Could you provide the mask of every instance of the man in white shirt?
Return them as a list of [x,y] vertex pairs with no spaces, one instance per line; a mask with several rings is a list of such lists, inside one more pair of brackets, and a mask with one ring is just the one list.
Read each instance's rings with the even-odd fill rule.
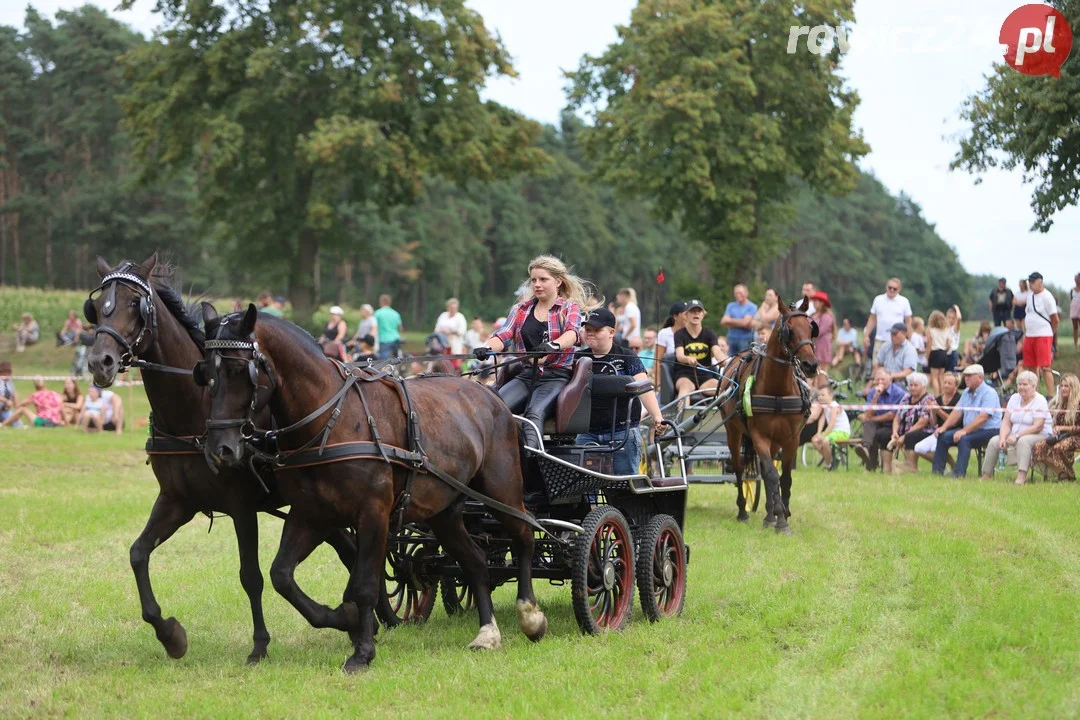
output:
[[1041,373],[1047,390],[1047,396],[1054,396],[1055,388],[1052,370],[1053,340],[1057,329],[1059,318],[1057,303],[1051,292],[1045,289],[1042,274],[1034,271],[1028,278],[1030,291],[1025,308],[1025,335],[1023,343],[1023,366],[1037,374]]
[[895,277],[888,280],[886,286],[886,293],[876,296],[873,302],[864,332],[864,339],[867,357],[874,357],[873,351],[875,343],[890,342],[890,330],[896,323],[903,323],[907,328],[907,336],[910,337],[911,329],[912,310],[908,299],[900,294],[902,286],[901,281]]
[[[802,296],[808,300],[816,294],[817,289],[814,283],[810,282],[805,282],[802,287]],[[808,302],[809,307],[806,312],[808,316],[813,317],[816,313],[816,308],[813,302]]]

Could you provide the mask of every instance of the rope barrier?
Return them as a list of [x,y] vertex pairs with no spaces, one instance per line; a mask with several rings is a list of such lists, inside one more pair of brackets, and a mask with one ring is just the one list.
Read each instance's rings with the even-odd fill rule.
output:
[[[73,377],[69,375],[59,376],[48,376],[32,375],[30,376],[10,376],[10,380],[21,381],[32,381],[40,379],[46,382],[63,382]],[[131,381],[117,380],[111,386],[116,387],[143,386],[142,380]]]

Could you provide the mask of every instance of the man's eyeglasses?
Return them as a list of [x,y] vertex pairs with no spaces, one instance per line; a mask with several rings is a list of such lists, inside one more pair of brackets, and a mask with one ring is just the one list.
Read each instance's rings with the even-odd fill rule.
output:
[[900,287],[888,285],[890,286],[887,286],[887,291],[892,291],[897,292],[901,289],[899,288]]

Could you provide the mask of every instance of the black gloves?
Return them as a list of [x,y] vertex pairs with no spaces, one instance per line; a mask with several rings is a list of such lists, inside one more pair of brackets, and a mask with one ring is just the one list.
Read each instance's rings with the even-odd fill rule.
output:
[[491,348],[485,345],[482,345],[473,349],[472,353],[475,358],[480,361],[485,361],[493,352]]
[[534,352],[541,352],[547,354],[559,353],[563,352],[563,348],[555,342],[547,342],[535,347]]

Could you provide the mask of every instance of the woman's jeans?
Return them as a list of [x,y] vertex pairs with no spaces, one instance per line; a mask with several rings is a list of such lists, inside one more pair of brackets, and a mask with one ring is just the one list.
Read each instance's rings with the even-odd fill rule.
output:
[[538,448],[542,445],[536,431],[542,433],[545,420],[553,416],[555,412],[558,395],[571,379],[571,370],[547,369],[541,374],[530,367],[501,387],[498,394],[514,414],[522,415],[536,426],[526,423],[523,430],[525,442],[529,447]]
[[614,433],[608,432],[591,432],[577,435],[575,445],[585,445],[592,443],[604,446],[612,445],[618,447],[626,437],[625,445],[612,455],[613,475],[637,475],[640,469],[642,440],[641,430],[637,424],[627,429],[618,430]]

